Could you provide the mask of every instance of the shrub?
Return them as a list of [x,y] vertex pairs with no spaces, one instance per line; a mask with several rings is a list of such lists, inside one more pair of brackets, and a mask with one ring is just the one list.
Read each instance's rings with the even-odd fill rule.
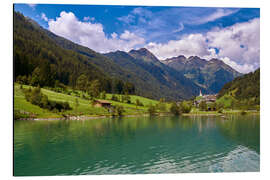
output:
[[123,106],[120,106],[116,105],[117,106],[113,106],[111,110],[112,117],[113,116],[121,116],[124,114],[122,113],[126,111],[124,109]]
[[116,106],[116,113],[118,116],[122,116],[122,115],[124,111],[124,110],[123,106]]
[[113,94],[111,98],[111,100],[115,101],[119,101],[117,96]]
[[173,102],[170,108],[170,112],[175,115],[180,115],[181,113],[181,111],[179,107],[176,103],[177,102]]
[[144,106],[142,102],[141,103],[139,99],[136,99],[136,106]]
[[248,113],[245,111],[241,111],[241,115],[246,115]]
[[102,99],[106,99],[106,92],[104,91],[103,90],[100,94],[100,98]]
[[218,113],[223,113],[223,109],[221,107],[219,110],[218,108]]
[[32,90],[31,88],[27,89],[24,90],[24,92],[26,100],[32,104],[37,105],[42,108],[50,110],[53,110],[53,112],[66,110],[70,110],[72,109],[69,104],[68,102],[60,102],[49,100],[47,96],[41,93],[40,87],[37,87]]
[[180,108],[183,113],[189,113],[191,111],[192,107],[192,106],[189,102],[185,101],[183,101],[182,103],[181,101]]
[[156,109],[155,106],[154,106],[151,104],[150,104],[147,110],[148,110],[148,112],[150,115],[154,115],[156,113]]
[[162,101],[160,101],[157,105],[156,103],[156,108],[160,111],[162,112],[163,110],[163,112],[166,111],[166,104]]

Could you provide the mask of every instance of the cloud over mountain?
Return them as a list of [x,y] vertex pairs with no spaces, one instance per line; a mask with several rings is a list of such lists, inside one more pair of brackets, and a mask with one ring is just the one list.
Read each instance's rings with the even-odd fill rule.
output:
[[234,24],[235,25],[224,28],[216,28],[204,34],[196,33],[198,34],[189,34],[183,36],[177,40],[171,40],[166,43],[160,43],[150,42],[145,46],[158,57],[161,59],[182,55],[188,56],[197,55],[204,58],[208,59],[213,58],[220,58],[226,63],[230,65],[237,70],[241,72],[248,72],[254,70],[259,67],[260,55],[260,25],[259,18],[255,18],[247,22]]
[[[245,22],[236,23],[230,26],[225,27],[215,26],[212,29],[205,32],[184,32],[186,26],[190,26],[187,21],[179,22],[171,29],[170,33],[166,31],[167,23],[168,19],[172,18],[168,13],[182,13],[186,14],[188,9],[179,9],[175,8],[155,13],[146,8],[138,7],[132,10],[128,15],[116,18],[116,21],[126,24],[126,29],[123,29],[121,33],[112,32],[111,34],[104,33],[104,25],[95,20],[90,21],[89,17],[84,17],[82,21],[78,19],[73,12],[69,12],[61,11],[60,16],[53,19],[48,19],[44,13],[42,16],[43,20],[48,21],[48,29],[54,33],[99,52],[104,53],[118,50],[127,51],[145,46],[148,49],[160,59],[164,59],[180,55],[191,56],[196,55],[206,59],[216,58],[220,59],[240,72],[244,73],[252,71],[256,69],[260,66],[260,18],[254,18]],[[214,11],[211,9],[206,11],[212,12],[207,16],[195,19],[195,15],[192,15],[195,24],[200,24],[207,23],[226,16],[236,13],[240,9],[222,9],[218,8]],[[175,33],[184,33],[166,41],[159,41],[161,37],[166,37]],[[156,18],[157,14],[165,14],[160,18]]]
[[133,48],[139,45],[143,45],[146,41],[144,39],[129,31],[125,30],[122,34],[112,33],[109,37],[105,35],[102,24],[98,23],[84,22],[79,20],[72,12],[67,12],[63,11],[60,13],[60,17],[57,17],[54,21],[54,19],[49,20],[48,24],[49,28],[48,29],[52,32],[56,34],[64,37],[77,43],[88,47],[96,51],[101,52],[107,52],[111,51],[120,50],[128,51]]

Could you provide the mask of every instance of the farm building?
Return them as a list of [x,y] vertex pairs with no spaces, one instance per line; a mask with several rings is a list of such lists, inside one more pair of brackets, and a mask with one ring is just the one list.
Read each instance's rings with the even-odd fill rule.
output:
[[109,108],[111,107],[111,103],[105,100],[95,100],[93,104],[95,108],[96,107],[100,107]]

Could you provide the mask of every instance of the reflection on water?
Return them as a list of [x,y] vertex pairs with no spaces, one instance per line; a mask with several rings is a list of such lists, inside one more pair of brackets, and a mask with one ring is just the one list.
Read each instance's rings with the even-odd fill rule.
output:
[[146,117],[127,118],[117,119],[102,119],[79,121],[16,121],[14,125],[14,174],[19,176],[22,175],[63,175],[86,174],[123,174],[146,173],[169,173],[192,172],[224,172],[247,171],[259,171],[260,153],[260,123],[259,116],[232,116],[227,119],[223,119],[218,117],[156,117],[152,118]]

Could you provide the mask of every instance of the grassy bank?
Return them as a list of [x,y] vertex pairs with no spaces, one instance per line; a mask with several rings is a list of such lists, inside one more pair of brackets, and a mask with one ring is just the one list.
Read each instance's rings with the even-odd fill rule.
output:
[[[34,88],[27,85],[22,85],[15,83],[14,86],[14,109],[15,117],[24,118],[38,118],[42,119],[51,118],[62,118],[65,116],[69,116],[92,117],[102,117],[111,116],[111,113],[107,109],[100,107],[94,107],[91,103],[91,101],[85,98],[89,98],[87,94],[80,91],[76,91],[68,90],[68,94],[59,93],[45,88],[41,88],[41,92],[47,96],[49,100],[61,102],[68,102],[72,109],[67,111],[61,112],[56,112],[41,108],[36,105],[34,105],[27,101],[23,92],[23,89]],[[106,100],[112,103],[113,106],[123,106],[124,110],[123,116],[129,116],[148,115],[148,108],[150,104],[154,106],[160,102],[158,101],[134,95],[130,95],[130,99],[131,103],[125,103],[111,100],[112,94],[106,94]],[[218,115],[235,114],[239,114],[243,113],[243,110],[236,110],[224,109],[221,114],[217,111],[201,111],[197,108],[193,107],[189,113],[183,113],[182,115],[186,116],[203,115]],[[172,106],[168,103],[166,103],[166,112],[160,112],[157,110],[156,114],[159,115],[165,114],[169,115],[170,106]],[[136,100],[139,100],[144,106],[136,106]],[[258,114],[260,111],[250,111],[246,110],[245,113],[254,113]],[[79,105],[76,109],[76,99],[78,100]],[[115,95],[119,100],[121,95]]]
[[[58,113],[43,109],[26,101],[23,90],[32,87],[27,85],[22,85],[22,90],[19,84],[15,83],[14,86],[14,111],[20,113],[23,118],[23,114],[26,116],[31,116],[41,118],[58,118],[63,117],[63,114],[67,115],[78,116],[109,116],[110,114],[107,109],[100,107],[96,107],[92,106],[91,101],[84,98],[82,96],[83,93],[79,91],[76,94],[72,93],[68,94],[58,93],[47,89],[41,88],[41,92],[46,95],[47,95],[49,100],[59,101],[64,102],[68,102],[73,109],[63,112],[58,112]],[[113,106],[118,105],[123,106],[124,110],[123,115],[130,115],[143,114],[147,113],[147,109],[150,104],[154,105],[158,103],[158,101],[134,95],[130,95],[131,103],[124,103],[110,100],[112,95],[113,94],[106,94],[106,100],[112,103]],[[142,102],[144,106],[136,106],[135,104],[137,99]],[[79,105],[76,109],[75,105],[76,99],[78,99]],[[88,96],[84,93],[85,97]],[[115,96],[120,96],[119,94]],[[79,93],[79,98],[78,96]]]

